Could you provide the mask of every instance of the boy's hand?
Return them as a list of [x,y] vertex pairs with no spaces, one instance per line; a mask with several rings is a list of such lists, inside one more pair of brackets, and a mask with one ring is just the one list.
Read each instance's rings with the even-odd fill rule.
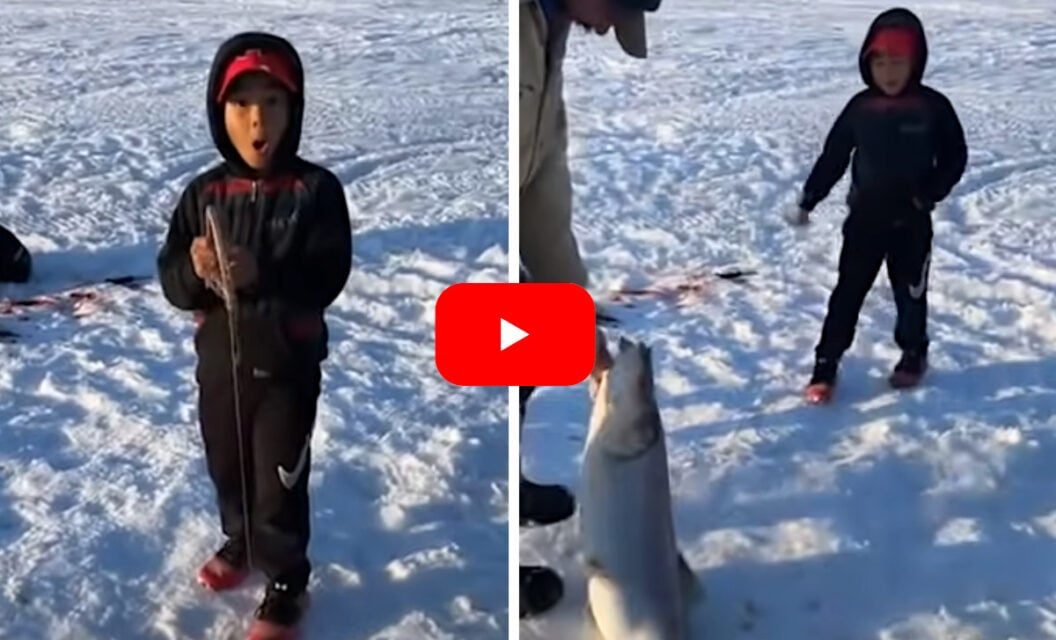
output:
[[219,264],[213,246],[213,241],[208,235],[200,236],[193,239],[190,249],[190,258],[196,275],[204,281],[218,280],[219,276]]
[[235,287],[239,289],[245,288],[251,286],[256,283],[259,275],[257,263],[252,253],[244,247],[238,246],[231,247],[231,276]]

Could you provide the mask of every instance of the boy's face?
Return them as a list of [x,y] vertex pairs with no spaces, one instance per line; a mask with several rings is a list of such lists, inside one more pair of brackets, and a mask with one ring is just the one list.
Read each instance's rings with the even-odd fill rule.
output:
[[876,53],[870,59],[871,71],[874,82],[886,95],[892,96],[897,95],[903,91],[908,83],[912,70],[912,60],[907,56],[897,56],[884,53]]
[[246,164],[256,170],[266,169],[270,164],[287,128],[289,121],[289,95],[279,84],[263,73],[249,73],[238,78],[225,98],[224,114],[226,131],[232,143]]

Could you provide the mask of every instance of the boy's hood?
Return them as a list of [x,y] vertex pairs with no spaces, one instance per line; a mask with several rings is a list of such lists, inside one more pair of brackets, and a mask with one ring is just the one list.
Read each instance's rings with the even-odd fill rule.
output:
[[900,8],[894,8],[880,14],[873,22],[863,42],[859,57],[859,68],[864,82],[871,88],[875,88],[868,62],[868,53],[870,46],[878,31],[884,28],[899,27],[908,28],[917,35],[918,42],[916,60],[914,60],[914,68],[909,82],[910,86],[919,85],[922,81],[928,58],[927,40],[922,23],[918,17],[908,9]]
[[211,67],[207,87],[207,112],[210,129],[214,143],[226,162],[240,175],[248,177],[257,177],[258,173],[244,162],[227,135],[224,117],[224,104],[216,99],[224,72],[233,58],[249,49],[259,49],[276,52],[289,59],[293,68],[298,91],[290,97],[289,122],[283,138],[275,152],[271,171],[283,167],[296,157],[301,135],[304,106],[304,76],[302,63],[292,44],[280,37],[266,33],[246,32],[232,37],[220,46]]

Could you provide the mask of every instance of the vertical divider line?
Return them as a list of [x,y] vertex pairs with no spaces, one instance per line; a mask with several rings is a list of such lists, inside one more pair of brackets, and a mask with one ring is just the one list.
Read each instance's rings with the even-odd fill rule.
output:
[[[519,0],[508,0],[508,142],[508,281],[513,283],[519,280],[519,92]],[[519,489],[520,467],[520,450],[519,387],[511,386],[508,390],[508,577],[509,610],[508,639],[519,640]]]

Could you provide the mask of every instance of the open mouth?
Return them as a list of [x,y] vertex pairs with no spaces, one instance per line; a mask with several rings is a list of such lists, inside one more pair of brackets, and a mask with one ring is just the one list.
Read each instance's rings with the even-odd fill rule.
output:
[[269,143],[265,140],[254,140],[252,143],[253,148],[259,153],[263,155],[268,153],[269,147]]

